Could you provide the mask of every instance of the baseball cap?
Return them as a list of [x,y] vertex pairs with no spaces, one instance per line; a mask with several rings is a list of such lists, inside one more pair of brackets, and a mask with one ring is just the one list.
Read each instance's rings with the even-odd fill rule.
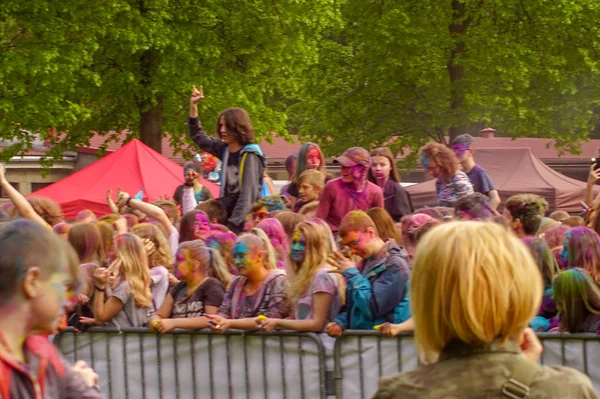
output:
[[345,167],[352,167],[357,165],[370,166],[371,164],[371,157],[368,151],[361,147],[352,147],[344,152],[340,157],[334,159],[334,163],[338,163]]

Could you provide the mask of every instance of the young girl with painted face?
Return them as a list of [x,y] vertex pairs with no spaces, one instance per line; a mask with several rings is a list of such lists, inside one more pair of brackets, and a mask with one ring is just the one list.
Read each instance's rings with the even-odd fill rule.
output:
[[559,311],[559,330],[564,332],[575,333],[579,333],[592,332],[596,333],[600,331],[600,290],[592,278],[589,272],[581,268],[574,268],[562,272],[555,278],[553,284],[554,294],[554,298]]
[[189,126],[189,134],[192,139],[200,148],[218,158],[223,162],[221,178],[221,190],[219,200],[226,206],[228,218],[228,227],[237,234],[242,230],[246,216],[249,212],[251,207],[262,195],[263,175],[266,164],[266,160],[259,146],[255,144],[254,131],[248,112],[241,108],[230,108],[223,111],[218,118],[217,129],[218,139],[209,137],[203,129],[198,118],[198,108],[197,103],[204,98],[202,85],[197,90],[194,85],[190,101]]
[[367,175],[371,162],[371,157],[368,151],[360,147],[354,147],[347,150],[334,161],[341,165],[341,176],[326,183],[320,198],[316,213],[317,217],[326,221],[330,226],[333,232],[337,233],[341,220],[345,215],[354,210],[361,210],[366,211],[371,208],[384,206],[382,189],[367,180]]
[[388,148],[382,147],[371,151],[372,164],[368,172],[368,180],[378,185],[382,189],[384,197],[384,205],[385,209],[396,223],[403,217],[410,214],[414,211],[410,195],[407,190],[402,187],[400,183],[400,176],[395,165],[394,157],[392,153]]
[[345,296],[345,286],[342,278],[335,274],[329,273],[330,268],[327,263],[327,257],[329,253],[329,242],[323,239],[326,235],[321,225],[311,222],[303,222],[298,225],[293,235],[290,259],[289,284],[289,294],[294,306],[294,319],[284,319],[268,318],[264,320],[260,318],[256,318],[256,325],[269,332],[275,329],[287,329],[299,331],[322,332],[326,324],[334,319],[341,309]]
[[153,307],[160,308],[166,297],[169,289],[170,281],[169,274],[173,272],[173,266],[174,258],[171,252],[170,247],[163,233],[157,226],[147,223],[142,223],[133,227],[132,233],[141,238],[144,244],[148,258],[148,262],[152,282],[151,289],[153,300]]
[[325,159],[322,151],[318,145],[314,143],[308,142],[302,145],[299,151],[297,165],[290,184],[288,188],[288,193],[295,199],[299,199],[299,193],[298,180],[300,175],[306,170],[311,169],[320,171],[325,177],[327,182],[332,178],[327,173]]
[[95,294],[93,300],[93,311],[95,320],[116,327],[141,327],[146,324],[148,317],[148,312],[152,310],[153,302],[150,288],[151,278],[148,263],[148,257],[142,241],[139,237],[131,233],[124,233],[115,238],[115,248],[116,260],[107,268],[97,268],[94,273]]
[[455,202],[460,198],[474,193],[473,185],[466,174],[459,167],[459,162],[453,151],[444,145],[439,143],[430,143],[420,149],[420,155],[423,166],[430,175],[436,179],[436,187],[438,202],[438,206],[449,207],[453,207]]
[[205,246],[204,242],[200,240],[183,242],[179,248],[176,258],[176,277],[182,281],[172,288],[168,294],[165,301],[158,311],[150,319],[149,326],[160,333],[166,333],[176,328],[191,329],[198,329],[207,328],[209,319],[205,315],[216,314],[222,301],[225,289],[228,287],[231,277],[218,251]]
[[181,243],[198,239],[203,240],[207,238],[211,234],[212,230],[209,218],[205,212],[198,210],[194,210],[185,214],[181,219],[180,226],[179,242]]
[[271,255],[273,251],[268,239],[264,239],[252,234],[243,234],[238,239],[234,247],[234,259],[240,275],[234,278],[224,297],[217,316],[208,316],[211,320],[210,327],[217,332],[224,332],[230,328],[248,330],[258,330],[255,319],[259,314],[269,318],[286,318],[289,313],[289,302],[286,290],[286,280],[284,271],[277,269],[274,259]]

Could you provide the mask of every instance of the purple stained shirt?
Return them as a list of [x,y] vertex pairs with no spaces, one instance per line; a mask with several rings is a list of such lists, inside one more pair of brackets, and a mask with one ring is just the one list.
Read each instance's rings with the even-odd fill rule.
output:
[[496,189],[489,175],[485,169],[479,165],[475,165],[467,174],[473,186],[475,192],[486,194]]
[[351,190],[347,184],[342,182],[341,178],[336,178],[326,183],[319,200],[319,204],[315,215],[329,224],[333,232],[337,232],[342,219],[345,215],[354,210],[361,210],[366,211],[371,208],[376,207],[384,208],[384,204],[383,193],[380,187],[368,181],[365,190],[359,193]]
[[321,292],[330,294],[332,296],[332,300],[325,325],[330,322],[339,314],[342,304],[342,302],[338,285],[340,282],[332,273],[328,273],[327,269],[323,268],[316,273],[314,277],[310,289],[297,301],[295,308],[295,318],[299,320],[309,319],[313,319],[313,295]]
[[439,206],[446,207],[453,207],[456,201],[464,196],[469,195],[474,193],[473,186],[468,177],[463,171],[457,171],[456,174],[446,181],[437,178],[436,184],[436,188]]

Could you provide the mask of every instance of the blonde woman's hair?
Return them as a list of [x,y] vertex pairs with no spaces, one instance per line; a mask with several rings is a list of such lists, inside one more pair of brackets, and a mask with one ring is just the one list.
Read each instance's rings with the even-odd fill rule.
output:
[[181,243],[178,248],[178,253],[183,251],[187,260],[189,256],[193,260],[198,261],[203,272],[206,276],[218,279],[223,285],[226,290],[229,287],[232,277],[222,257],[218,251],[205,245],[204,241],[200,240],[194,240]]
[[290,283],[289,288],[290,298],[296,303],[310,287],[313,279],[318,270],[325,265],[327,259],[329,243],[323,239],[325,235],[322,231],[322,227],[313,222],[303,222],[298,224],[294,232],[294,236],[300,233],[304,235],[305,239],[305,256],[301,263],[295,261],[290,257],[289,263],[291,268],[289,276]]
[[143,239],[150,239],[154,245],[155,251],[148,256],[149,267],[164,266],[170,273],[174,272],[173,266],[174,262],[174,257],[169,244],[161,229],[155,225],[148,223],[142,223],[136,225],[132,228],[131,232]]
[[424,236],[417,246],[413,263],[410,290],[412,312],[415,323],[415,341],[420,357],[426,362],[435,362],[446,345],[455,339],[471,345],[487,344],[496,341],[503,343],[522,332],[539,309],[543,291],[543,286],[541,274],[528,249],[515,235],[495,223],[474,222],[451,222],[437,226]]
[[148,257],[142,241],[137,235],[130,233],[125,233],[116,237],[115,244],[115,248],[116,259],[109,268],[110,275],[114,277],[113,289],[123,280],[127,282],[135,303],[137,307],[141,308],[150,307],[152,304],[152,295],[150,290],[151,280],[148,264]]
[[[330,244],[327,238],[327,233],[322,225],[318,223],[309,221],[298,224],[294,234],[300,233],[304,235],[306,241],[305,256],[301,263],[295,262],[290,257],[290,272],[288,276],[290,283],[288,287],[291,300],[296,302],[309,290],[315,276],[319,269],[327,266],[327,258],[330,251]],[[345,284],[342,276],[336,273],[333,277],[338,277],[338,289],[342,297],[342,303],[345,298]]]
[[264,256],[264,267],[267,269],[277,269],[275,252],[266,235],[261,229],[255,228],[249,233],[245,233],[240,235],[237,239],[234,245],[240,242],[243,242],[247,244],[249,249],[255,248],[261,252]]

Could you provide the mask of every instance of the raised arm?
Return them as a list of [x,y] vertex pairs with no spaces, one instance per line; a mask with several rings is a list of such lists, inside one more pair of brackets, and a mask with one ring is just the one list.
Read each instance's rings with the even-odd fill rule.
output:
[[159,222],[163,228],[165,232],[171,232],[173,226],[170,221],[163,209],[153,204],[147,203],[143,201],[131,198],[129,194],[125,192],[122,192],[118,200],[119,204],[125,204],[134,209],[136,209],[142,212],[148,216]]
[[592,207],[597,200],[600,199],[600,194],[594,199],[594,188],[596,183],[600,178],[600,171],[596,170],[597,165],[595,162],[590,168],[587,183],[584,202],[589,206]]
[[106,197],[109,208],[112,214],[119,214],[119,209],[115,203],[112,199],[112,190],[108,189],[110,190],[107,190]]
[[195,85],[193,87],[192,94],[190,100],[190,108],[188,125],[190,138],[203,150],[211,154],[220,159],[222,159],[225,150],[227,146],[226,144],[215,138],[209,137],[203,129],[198,116],[198,102],[204,98],[202,85],[198,90]]
[[52,228],[41,216],[36,213],[32,206],[23,195],[8,182],[5,176],[5,166],[0,164],[0,184],[3,190],[9,198],[21,216],[24,218],[32,220],[44,226]]

